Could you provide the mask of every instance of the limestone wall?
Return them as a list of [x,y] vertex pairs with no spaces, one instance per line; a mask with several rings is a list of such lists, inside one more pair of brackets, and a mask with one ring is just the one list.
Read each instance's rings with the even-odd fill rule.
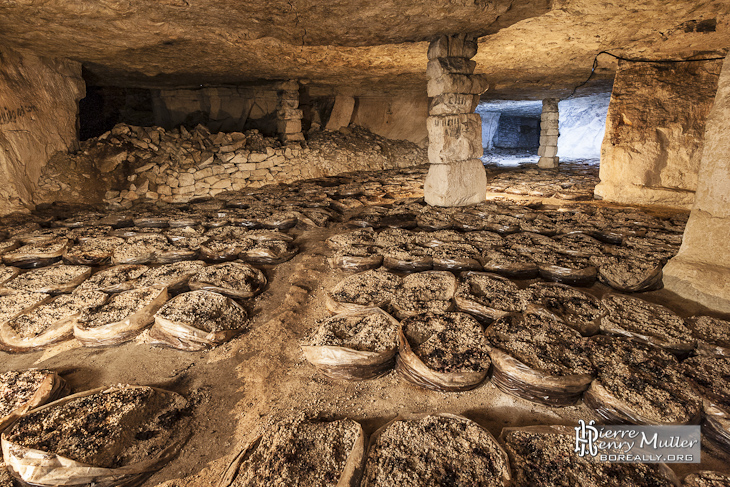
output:
[[32,196],[43,168],[56,152],[66,151],[77,143],[77,124],[78,102],[84,95],[84,83],[81,77],[81,65],[74,62],[39,58],[35,56],[0,49],[0,149],[0,215],[20,210],[32,204]]
[[726,57],[720,78],[714,105],[707,121],[695,203],[688,221],[679,253],[664,267],[664,281],[665,287],[685,297],[695,300],[712,309],[730,313],[730,156],[730,71],[730,63]]
[[501,114],[500,112],[488,111],[481,111],[478,106],[476,112],[480,115],[482,122],[482,143],[484,150],[490,150],[494,148],[494,137],[497,131]]
[[596,188],[596,195],[608,200],[628,204],[652,204],[674,207],[690,208],[694,200],[706,121],[714,100],[721,63],[716,61],[670,64],[629,63],[621,61],[617,71],[607,117],[606,130],[601,152],[600,183]]
[[[270,83],[257,86],[225,87],[211,87],[194,90],[153,90],[152,95],[155,124],[169,130],[182,124],[191,127],[201,123],[212,131],[234,132],[249,129],[257,129],[268,135],[276,133],[277,84]],[[424,146],[427,142],[426,119],[428,115],[428,98],[424,95],[366,95],[355,97],[348,97],[353,103],[334,129],[352,124],[365,128],[373,133],[393,140],[407,140]],[[335,112],[325,113],[325,120],[319,120],[319,112],[316,120],[322,127],[328,123]]]
[[558,157],[564,161],[572,159],[599,159],[601,154],[601,146],[605,135],[606,120],[610,98],[610,94],[606,93],[564,100],[559,103],[559,125],[560,135],[558,141]]
[[405,95],[401,96],[361,96],[356,98],[356,103],[351,122],[367,129],[374,133],[390,139],[407,140],[423,146],[427,144],[428,134],[426,128],[426,119],[428,115],[428,98],[424,95],[420,96]]

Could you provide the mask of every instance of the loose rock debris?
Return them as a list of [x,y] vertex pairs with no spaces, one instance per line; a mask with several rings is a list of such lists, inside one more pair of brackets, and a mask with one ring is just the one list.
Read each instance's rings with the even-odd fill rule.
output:
[[5,284],[5,288],[15,291],[27,291],[31,292],[57,294],[70,292],[90,276],[92,272],[92,268],[88,266],[57,265],[32,270],[18,276]]
[[115,295],[107,302],[84,311],[74,324],[74,337],[86,346],[102,346],[119,344],[132,339],[152,323],[154,315],[166,301],[168,297],[167,288],[151,286],[123,292]]
[[486,334],[489,344],[488,350],[494,364],[493,382],[503,391],[536,402],[554,406],[561,406],[575,403],[591,383],[595,372],[590,360],[590,354],[586,340],[576,331],[570,328],[557,317],[546,310],[534,307],[529,307],[524,313],[506,315],[488,328]]
[[0,342],[2,347],[8,351],[21,352],[39,350],[57,342],[73,338],[74,322],[85,310],[103,305],[108,299],[108,295],[100,291],[81,291],[55,297],[49,302],[37,306],[15,318],[0,325]]
[[701,405],[697,393],[693,391],[674,355],[660,348],[652,346],[632,338],[619,338],[599,336],[591,338],[590,349],[590,356],[597,373],[596,378],[584,396],[584,403],[595,410],[598,416],[610,424],[697,424],[701,416]]
[[730,484],[730,475],[727,475],[720,472],[707,471],[703,471],[688,475],[683,480],[682,487],[723,487]]
[[401,283],[401,277],[384,270],[370,270],[347,277],[334,287],[328,296],[327,305],[329,311],[336,314],[345,311],[354,310],[364,307],[378,307],[387,309],[394,296],[396,290]]
[[189,351],[206,350],[229,340],[245,329],[248,322],[248,315],[246,311],[241,305],[221,294],[203,290],[198,290],[180,294],[169,301],[154,315],[155,322],[150,332],[150,336],[154,342]]
[[489,370],[491,362],[488,352],[488,344],[481,325],[472,317],[464,313],[427,313],[409,317],[402,322],[399,334],[399,354],[397,359],[398,369],[405,379],[419,386],[441,391],[452,391],[469,390],[479,385],[485,378]]
[[730,375],[730,357],[717,355],[701,354],[684,361],[681,365],[683,372],[702,399],[703,404],[704,420],[703,424],[705,436],[726,452],[730,453],[730,384],[727,379]]
[[608,334],[630,336],[668,350],[678,354],[686,353],[695,348],[696,344],[691,332],[682,319],[672,311],[663,306],[651,303],[638,298],[621,295],[608,295],[603,298],[602,303],[606,312],[601,319],[601,332]]
[[15,420],[34,408],[62,397],[68,393],[65,381],[53,371],[40,369],[31,369],[20,371],[10,371],[0,375],[0,430],[3,430]]

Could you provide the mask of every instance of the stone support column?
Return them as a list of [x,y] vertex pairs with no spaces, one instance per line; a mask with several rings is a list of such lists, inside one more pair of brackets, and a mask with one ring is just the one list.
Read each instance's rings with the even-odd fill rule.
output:
[[289,81],[280,83],[277,89],[277,108],[276,117],[277,121],[276,125],[279,138],[284,144],[295,142],[304,142],[301,120],[303,116],[303,112],[299,107],[299,83],[294,79]]
[[663,283],[667,289],[716,311],[730,314],[730,156],[730,67],[730,61],[726,58],[719,77],[719,82],[714,104],[707,119],[695,202],[684,235],[679,253],[665,265]]
[[559,158],[557,157],[559,132],[559,116],[558,99],[544,99],[543,104],[540,127],[541,128],[538,153],[540,157],[538,167],[546,169],[554,168],[558,168]]
[[429,79],[427,89],[431,101],[427,123],[430,167],[424,186],[425,199],[428,204],[436,206],[460,206],[484,202],[486,195],[486,173],[481,158],[483,152],[481,134],[481,118],[474,111],[478,103],[479,95],[488,89],[488,84],[485,75],[473,74],[476,63],[470,60],[477,52],[477,40],[467,35],[462,34],[451,36],[441,36],[429,45],[427,73]]

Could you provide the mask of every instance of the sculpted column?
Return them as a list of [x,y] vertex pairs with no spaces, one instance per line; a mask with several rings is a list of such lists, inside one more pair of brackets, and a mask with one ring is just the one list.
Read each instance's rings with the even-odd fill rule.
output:
[[430,166],[424,187],[425,199],[428,204],[436,206],[460,206],[478,203],[486,199],[486,173],[482,162],[479,158],[483,154],[480,116],[474,113],[480,94],[487,90],[488,84],[485,75],[473,74],[476,63],[470,60],[477,52],[476,38],[463,34],[449,36],[441,36],[429,45],[427,73],[428,79],[428,96],[432,98],[427,125],[429,140],[429,158]]
[[277,118],[277,132],[281,141],[285,144],[295,142],[303,142],[304,138],[302,131],[301,120],[303,116],[302,110],[299,107],[299,83],[295,80],[290,80],[279,84],[277,92],[278,99],[276,116]]

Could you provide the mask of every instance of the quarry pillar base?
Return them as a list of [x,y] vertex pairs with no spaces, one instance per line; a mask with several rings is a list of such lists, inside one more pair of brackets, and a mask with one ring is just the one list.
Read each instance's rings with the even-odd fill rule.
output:
[[487,181],[485,168],[481,160],[476,159],[446,164],[431,164],[424,186],[425,201],[428,205],[445,207],[470,205],[483,202],[486,198],[486,187]]

